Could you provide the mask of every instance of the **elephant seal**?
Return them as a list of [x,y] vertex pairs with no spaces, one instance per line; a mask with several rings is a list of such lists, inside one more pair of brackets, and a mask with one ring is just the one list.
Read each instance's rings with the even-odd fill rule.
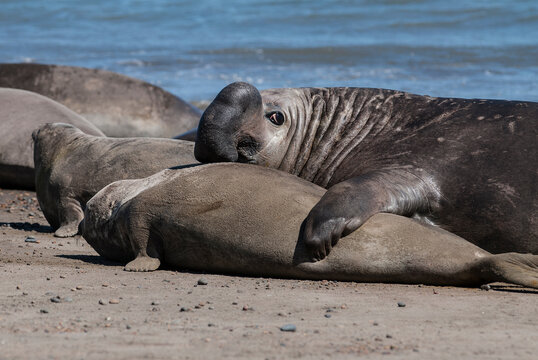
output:
[[513,251],[538,253],[538,174],[537,163],[538,103],[517,101],[456,99],[421,96],[393,90],[358,88],[294,88],[259,91],[248,83],[233,83],[223,89],[205,111],[198,127],[195,155],[200,162],[231,161],[247,162],[276,168],[294,174],[329,189],[307,216],[303,239],[318,259],[323,258],[340,239],[356,229],[375,213],[384,212],[413,217],[441,227],[462,237],[493,253]]
[[302,220],[324,194],[325,190],[304,180],[277,170],[239,164],[212,164],[181,169],[165,170],[144,179],[117,181],[105,187],[87,203],[84,219],[81,223],[83,237],[101,255],[109,259],[127,263],[124,269],[132,271],[154,271],[163,263],[172,267],[206,271],[247,275],[309,279],[328,279],[367,282],[388,282],[467,286],[496,281],[507,281],[531,287],[538,287],[538,255],[512,253],[492,255],[464,240],[439,228],[422,224],[412,219],[390,214],[376,214],[346,239],[323,261],[311,263],[311,257],[299,235]]
[[115,137],[172,137],[196,127],[201,115],[201,111],[172,94],[158,87],[142,81],[119,74],[102,70],[68,66],[33,64],[0,64],[0,86],[28,90],[41,94],[63,104],[94,124],[108,136]]
[[41,208],[47,220],[53,228],[57,237],[67,237],[77,235],[78,226],[83,217],[83,210],[88,200],[102,188],[117,180],[142,178],[173,166],[197,163],[193,154],[194,143],[186,141],[158,138],[111,138],[90,136],[69,124],[46,124],[33,132],[36,194]]
[[52,122],[62,122],[72,124],[88,134],[99,136],[105,136],[102,132],[92,124],[61,104],[35,93],[14,89],[0,88],[0,122],[2,129],[2,135],[0,139],[0,187],[32,190],[35,188],[34,181],[34,170],[32,132],[41,125]]

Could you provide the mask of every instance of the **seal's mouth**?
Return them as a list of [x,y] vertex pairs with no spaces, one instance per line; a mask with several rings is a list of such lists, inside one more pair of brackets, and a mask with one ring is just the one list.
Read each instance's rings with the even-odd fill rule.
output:
[[237,146],[238,162],[245,163],[253,164],[257,164],[256,154],[257,156],[259,145],[251,136],[246,136],[239,139]]

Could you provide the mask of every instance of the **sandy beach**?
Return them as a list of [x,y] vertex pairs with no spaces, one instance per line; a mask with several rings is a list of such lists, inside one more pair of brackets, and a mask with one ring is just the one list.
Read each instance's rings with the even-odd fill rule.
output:
[[2,275],[0,286],[0,359],[150,359],[173,358],[189,359],[232,358],[259,359],[306,358],[435,358],[533,359],[538,351],[538,291],[505,284],[492,284],[491,289],[443,287],[416,285],[373,284],[257,278],[175,271],[168,269],[147,273],[130,273],[122,270],[122,265],[104,260],[81,238],[60,239],[54,237],[38,206],[34,192],[0,189],[0,271]]

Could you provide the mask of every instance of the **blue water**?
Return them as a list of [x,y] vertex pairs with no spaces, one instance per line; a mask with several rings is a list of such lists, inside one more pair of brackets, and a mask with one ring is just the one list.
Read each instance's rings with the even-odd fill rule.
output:
[[472,1],[454,0],[426,1],[412,0],[358,1],[225,0],[221,1],[121,0],[66,1],[0,0],[0,62],[29,62],[63,64],[106,69],[146,80],[189,100],[211,99],[226,84],[239,80],[251,82],[260,88],[311,86],[350,86],[391,88],[435,96],[446,96],[513,99],[538,101],[538,1]]

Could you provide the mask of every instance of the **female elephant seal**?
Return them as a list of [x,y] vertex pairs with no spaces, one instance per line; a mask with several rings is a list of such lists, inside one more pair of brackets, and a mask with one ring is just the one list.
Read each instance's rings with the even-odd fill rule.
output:
[[132,271],[155,271],[162,263],[179,268],[260,276],[345,280],[349,281],[419,283],[441,285],[472,285],[496,281],[507,281],[538,288],[538,255],[512,253],[492,255],[456,236],[436,227],[421,224],[411,219],[390,214],[379,214],[370,218],[362,227],[347,238],[323,261],[312,263],[304,244],[298,237],[302,221],[312,206],[318,202],[326,190],[299,178],[276,170],[238,164],[213,164],[175,170],[166,170],[144,179],[119,181],[106,186],[87,203],[84,220],[81,225],[84,238],[102,256],[119,262],[128,262],[125,269]]
[[375,213],[385,212],[414,217],[440,226],[492,252],[516,251],[538,253],[538,199],[537,194],[538,174],[537,163],[538,103],[514,101],[450,99],[415,95],[391,90],[355,88],[303,88],[266,90],[261,93],[248,83],[233,83],[222,90],[206,110],[199,125],[194,155],[202,162],[229,161],[248,162],[281,169],[329,189],[307,216],[303,240],[317,258],[323,258],[341,237],[351,233]]
[[27,90],[39,93],[63,104],[93,123],[109,137],[138,137],[145,136],[170,138],[196,127],[201,114],[198,109],[172,94],[154,85],[116,73],[102,70],[68,66],[33,64],[0,64],[0,86]]
[[0,141],[0,187],[34,190],[34,170],[32,132],[41,125],[52,122],[60,122],[72,124],[88,134],[99,136],[105,135],[92,124],[64,106],[41,95],[21,90],[0,88],[0,122],[2,129]]
[[55,236],[62,237],[75,236],[78,231],[78,226],[83,217],[83,210],[87,201],[102,188],[117,180],[143,178],[164,169],[175,166],[196,163],[193,153],[193,142],[159,138],[111,138],[91,136],[70,125],[64,124],[47,124],[32,133],[34,144],[35,181],[37,198],[46,219],[56,231]]

